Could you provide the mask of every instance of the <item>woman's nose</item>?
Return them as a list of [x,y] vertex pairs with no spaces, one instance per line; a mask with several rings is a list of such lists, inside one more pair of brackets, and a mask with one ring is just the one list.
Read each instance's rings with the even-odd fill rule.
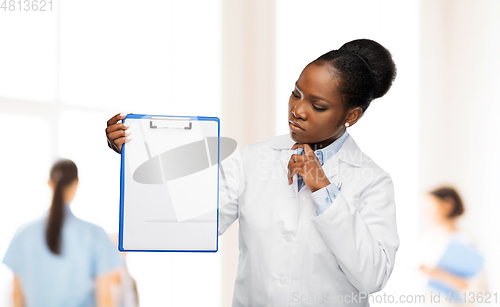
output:
[[304,101],[301,101],[297,103],[292,111],[294,114],[296,118],[298,118],[305,119],[306,116],[305,112],[305,108]]

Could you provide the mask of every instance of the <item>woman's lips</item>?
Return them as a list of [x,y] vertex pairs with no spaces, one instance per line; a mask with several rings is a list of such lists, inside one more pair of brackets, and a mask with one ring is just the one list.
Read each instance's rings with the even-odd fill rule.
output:
[[298,123],[292,122],[294,121],[289,120],[289,124],[290,128],[294,131],[299,132],[305,131]]

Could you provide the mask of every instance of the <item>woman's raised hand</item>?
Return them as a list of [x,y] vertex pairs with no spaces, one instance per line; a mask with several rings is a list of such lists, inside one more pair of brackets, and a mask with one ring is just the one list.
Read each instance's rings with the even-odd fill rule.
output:
[[314,192],[330,184],[330,182],[323,170],[322,166],[309,144],[303,144],[295,143],[290,150],[294,150],[298,148],[303,148],[305,153],[304,155],[294,154],[291,155],[288,165],[288,181],[289,185],[292,184],[294,174],[300,174],[303,178],[304,184],[313,192]]
[[120,113],[117,114],[107,121],[107,128],[105,129],[107,138],[108,146],[116,152],[121,153],[122,144],[130,141],[129,135],[126,131],[128,128],[125,123],[117,123],[126,117],[127,113]]

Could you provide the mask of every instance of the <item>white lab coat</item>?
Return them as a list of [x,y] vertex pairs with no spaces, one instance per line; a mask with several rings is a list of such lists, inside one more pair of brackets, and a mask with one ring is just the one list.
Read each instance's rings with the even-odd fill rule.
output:
[[396,211],[393,184],[390,175],[362,152],[349,134],[340,150],[323,164],[323,169],[331,183],[343,182],[340,194],[323,214],[316,216],[316,207],[311,198],[311,192],[305,184],[299,193],[297,187],[297,175],[293,176],[293,185],[288,185],[287,166],[290,158],[297,150],[290,150],[295,141],[287,134],[260,143],[245,145],[240,151],[237,160],[234,156],[222,162],[220,189],[219,236],[235,221],[239,218],[239,259],[232,306],[369,306],[368,295],[381,290],[386,284],[392,272],[399,243],[396,222]]

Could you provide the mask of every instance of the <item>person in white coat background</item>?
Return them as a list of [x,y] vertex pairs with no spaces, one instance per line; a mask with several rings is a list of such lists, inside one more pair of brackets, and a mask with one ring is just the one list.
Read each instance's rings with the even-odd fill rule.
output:
[[[340,49],[327,52],[306,66],[296,82],[290,98],[288,112],[290,133],[262,142],[243,146],[239,153],[221,162],[224,170],[219,190],[220,200],[219,235],[223,234],[234,221],[239,220],[239,259],[232,306],[369,306],[368,295],[384,288],[394,268],[396,252],[400,243],[397,232],[394,190],[391,176],[360,150],[347,129],[355,124],[366,111],[373,99],[381,97],[387,93],[396,75],[396,68],[389,51],[377,42],[365,38],[346,43]],[[124,124],[118,122],[127,115],[121,112],[108,120],[106,131],[109,146],[120,154],[122,145],[132,138]]]

